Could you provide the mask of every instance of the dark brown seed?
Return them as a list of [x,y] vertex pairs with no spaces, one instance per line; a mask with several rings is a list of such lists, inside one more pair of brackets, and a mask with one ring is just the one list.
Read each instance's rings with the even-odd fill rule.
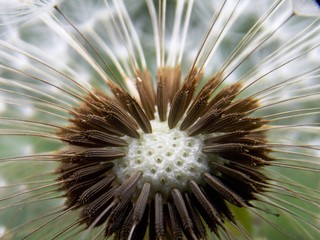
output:
[[206,229],[204,226],[200,216],[194,204],[191,200],[188,194],[189,193],[185,193],[185,201],[187,209],[194,224],[195,232],[198,239],[207,239]]
[[234,223],[236,223],[235,219],[229,207],[226,202],[217,191],[213,190],[210,186],[206,185],[202,188],[201,187],[202,192],[204,192],[207,198],[215,209],[219,212],[220,216],[224,216],[230,221]]
[[170,223],[170,231],[172,235],[174,240],[180,240],[184,239],[184,237],[183,233],[182,228],[178,214],[175,208],[171,202],[168,202],[168,211]]
[[75,119],[71,119],[70,122],[71,122],[81,131],[92,130],[96,130],[108,133],[119,136],[123,136],[125,134],[121,132],[123,131],[116,130],[114,126],[107,122],[105,118],[98,116],[90,114],[77,114],[76,116],[75,114]]
[[146,115],[137,102],[129,93],[122,89],[117,85],[115,83],[109,82],[109,86],[111,90],[119,101],[124,109],[126,109],[130,114],[136,121],[142,130],[146,133],[151,133],[152,131],[151,125]]
[[161,68],[162,74],[165,77],[163,78],[166,84],[166,88],[168,95],[168,99],[171,104],[172,101],[174,96],[178,90],[180,86],[181,70],[180,66],[178,66],[174,68],[170,67],[163,67]]
[[150,133],[152,132],[152,128],[149,120],[144,112],[139,105],[135,99],[130,96],[129,95],[129,100],[127,104],[128,110],[137,122],[142,130],[146,133]]
[[[123,119],[119,118],[118,115],[113,112],[108,112],[108,113],[105,117],[105,118],[100,119],[101,122],[106,121],[108,125],[112,126],[115,130],[124,134],[131,137],[135,138],[139,138],[140,136],[136,128],[135,128]],[[94,116],[93,118],[95,118]]]
[[188,113],[195,107],[196,103],[200,101],[205,102],[207,103],[213,92],[214,92],[221,82],[221,76],[222,76],[219,72],[212,77],[212,78],[207,81],[198,94],[195,98],[192,105],[190,107],[188,111]]
[[187,103],[187,107],[188,107],[194,95],[194,93],[196,89],[197,88],[199,83],[203,76],[203,72],[201,68],[199,71],[196,67],[192,67],[194,68],[190,71],[189,72],[185,78],[184,85],[189,86],[190,91],[188,95]]
[[100,164],[87,167],[83,167],[80,169],[74,172],[68,179],[74,183],[82,181],[87,181],[94,178],[98,177],[103,174],[113,166],[112,162],[107,164]]
[[159,70],[158,68],[157,77],[157,102],[158,112],[160,121],[164,122],[167,118],[167,113],[169,97],[168,88],[168,83],[166,79],[165,69],[164,68],[160,68]]
[[[62,163],[64,164],[60,164],[58,168],[57,168],[55,172],[58,174],[63,174],[57,179],[65,179],[69,177],[74,172],[77,167],[79,167],[79,165],[71,163]],[[63,152],[62,150],[61,152]]]
[[[82,168],[88,167],[90,166],[97,165],[97,163],[83,164],[80,165],[72,163],[64,162],[57,168],[56,173],[58,173],[59,174],[58,181],[61,180],[65,180],[69,178],[74,172]],[[61,157],[62,160],[66,159],[66,157]]]
[[221,173],[223,174],[222,177],[225,178],[223,177],[231,178],[235,180],[245,184],[252,189],[249,190],[252,192],[258,192],[258,189],[261,190],[261,186],[255,181],[251,179],[250,178],[250,177],[242,172],[239,171],[231,168],[224,165],[219,164],[215,164],[215,168]]
[[104,109],[103,107],[102,117],[104,117],[110,112],[112,112],[116,114],[121,119],[133,128],[138,130],[138,126],[136,122],[129,114],[126,110],[125,108],[124,108],[115,101],[113,100],[108,100],[108,101],[104,103]]
[[[222,128],[221,126],[219,130],[221,132],[232,132],[238,130],[243,130],[248,131],[252,130],[257,129],[268,123],[269,121],[259,118],[255,118],[247,117],[243,118],[239,117],[239,114],[229,114],[225,116],[230,116],[231,117],[227,119],[227,117],[226,117],[226,121],[229,121],[229,124],[225,124]],[[237,118],[235,121],[234,117],[238,117]]]
[[101,216],[100,215],[108,208],[112,202],[115,194],[118,187],[114,185],[108,192],[104,193],[99,197],[85,206],[83,208],[81,212],[81,217],[85,223],[89,226],[96,220],[99,216],[101,217],[101,219],[97,222],[96,226],[98,226],[102,224],[107,218],[112,209],[113,208],[109,208],[104,214],[104,216]]
[[205,139],[204,143],[206,144],[215,143],[221,143],[232,142],[236,139],[238,139],[249,134],[251,132],[247,131],[239,130],[234,132],[228,133],[218,136],[216,136]]
[[222,153],[224,154],[220,154],[219,156],[231,161],[234,163],[240,163],[246,165],[257,167],[260,166],[264,166],[268,165],[268,159],[266,158],[264,158],[247,153],[239,153],[235,154],[231,153]]
[[196,239],[193,229],[193,223],[190,217],[183,198],[179,190],[175,188],[171,191],[171,192],[174,204],[179,214],[182,224],[183,227],[186,232],[188,232],[193,239]]
[[145,209],[144,213],[141,220],[140,221],[138,225],[133,233],[133,235],[127,240],[141,240],[145,239],[145,236],[146,232],[149,222],[148,223],[149,211],[149,205],[147,205]]
[[207,109],[206,111],[210,111],[218,109],[222,109],[229,105],[231,102],[237,95],[241,89],[242,85],[239,81],[238,83],[233,84],[226,87],[220,91],[217,95],[212,98],[208,104]]
[[169,127],[171,128],[175,127],[182,117],[186,111],[191,101],[197,86],[202,77],[202,72],[198,72],[198,71],[195,67],[186,77],[184,82],[182,86],[176,93],[172,101],[172,102],[169,114],[168,123]]
[[111,134],[110,134],[95,130],[88,130],[83,133],[88,139],[95,142],[105,146],[126,146],[127,144],[128,143],[124,140],[118,137]]
[[180,86],[181,72],[181,67],[180,65],[174,68],[171,68],[170,72],[171,70],[170,78],[168,78],[168,81],[170,85],[170,89],[169,100],[171,104],[173,99],[173,98],[176,93],[178,90]]
[[169,127],[171,128],[175,127],[183,115],[187,107],[188,94],[190,94],[191,89],[180,89],[176,94],[173,99],[169,114],[168,123]]
[[233,142],[237,144],[243,144],[243,145],[256,147],[257,151],[261,146],[260,150],[264,149],[264,147],[263,147],[266,143],[267,142],[260,139],[257,139],[251,138],[248,136],[249,137],[245,137],[236,139],[235,138]]
[[239,207],[243,207],[247,206],[247,203],[238,195],[221,182],[220,180],[213,176],[208,173],[204,173],[204,178],[205,182],[221,195],[224,199],[235,205]]
[[[127,216],[123,223],[121,228],[116,232],[114,239],[116,240],[129,239],[127,240],[132,239],[130,236],[133,226],[132,215],[133,217],[133,207],[130,212]],[[135,230],[134,228],[133,230]]]
[[149,101],[151,105],[155,108],[156,100],[156,95],[154,86],[152,77],[150,72],[147,70],[142,71],[142,72],[138,69],[136,69],[136,76],[140,78],[141,79],[144,86],[144,88],[149,97]]
[[245,165],[238,163],[233,162],[232,164],[226,164],[227,167],[237,170],[244,173],[245,174],[249,176],[250,176],[250,178],[258,182],[260,182],[266,184],[268,180],[272,180],[265,175],[259,171],[257,171],[257,169],[258,168]]
[[101,162],[114,160],[125,156],[125,154],[124,152],[120,150],[104,148],[105,149],[100,148],[96,149],[92,148],[85,151],[81,154],[81,161],[79,158],[79,162],[86,161],[90,162],[93,161],[97,161]]
[[[232,130],[228,131],[226,129],[232,125],[236,125],[243,116],[244,115],[240,114],[236,113],[237,114],[233,114],[223,115],[215,121],[208,125],[202,132],[203,133],[223,132],[232,132]],[[239,127],[240,128],[235,128],[235,130],[246,130]]]
[[207,131],[207,130],[210,126],[214,124],[221,118],[221,114],[217,111],[211,111],[204,116],[189,129],[188,134],[190,136],[194,136]]
[[157,238],[160,239],[165,239],[165,231],[164,220],[163,207],[163,203],[162,196],[160,193],[156,193],[155,198],[155,220],[154,218],[155,224],[155,233]]
[[160,121],[165,121],[167,118],[168,103],[172,103],[173,99],[177,92],[180,85],[181,71],[180,66],[175,67],[177,68],[166,67],[162,67],[158,69],[157,76],[158,80],[157,87],[157,102],[158,110]]
[[231,151],[233,155],[234,154],[243,153],[249,152],[246,145],[237,143],[227,143],[225,144],[213,144],[207,145],[202,149],[203,153],[210,153],[219,155],[222,154],[220,155],[227,153],[225,154],[230,154]]
[[186,116],[183,120],[180,126],[180,130],[182,130],[182,131],[186,129],[195,123],[196,121],[202,114],[207,105],[207,101],[201,98],[199,98],[193,105],[191,109],[189,111]]
[[134,224],[138,224],[143,216],[147,203],[149,197],[150,189],[150,183],[144,183],[143,187],[139,196],[136,202],[136,204],[134,208],[133,217],[133,222]]
[[97,183],[101,178],[102,177],[98,177],[98,178],[92,180],[81,182],[64,189],[66,192],[66,203],[65,201],[66,208],[68,208],[72,207],[77,208],[81,207],[81,204],[79,204],[79,197],[83,192]]
[[110,161],[125,156],[124,152],[120,150],[109,148],[89,148],[73,146],[70,146],[63,150],[59,153],[63,156],[66,155],[70,155],[70,157],[67,156],[63,157],[63,161],[66,162],[81,164],[85,163],[100,162]]
[[190,181],[189,184],[189,186],[193,195],[194,195],[197,200],[202,208],[203,208],[205,212],[209,215],[210,219],[214,220],[214,222],[218,224],[222,224],[222,220],[220,215],[216,209],[212,205],[206,197],[198,185],[194,181]]
[[115,174],[111,174],[109,175],[90,187],[87,188],[83,193],[78,196],[80,196],[78,200],[80,203],[85,204],[90,202],[94,200],[94,198],[96,198],[108,189],[115,178]]
[[[192,136],[200,133],[204,134],[215,133],[221,133],[221,132],[225,133],[237,131],[241,130],[244,131],[248,131],[256,129],[261,127],[268,122],[260,118],[254,118],[244,117],[243,113],[235,113],[222,115],[218,112],[214,111],[208,113],[195,124],[190,129],[188,134]],[[209,117],[214,118],[215,116],[216,113],[216,119],[212,119],[212,122],[208,119]]]
[[[213,110],[218,110],[222,112],[224,111],[225,107],[230,105],[231,103],[231,99],[227,97],[225,97],[217,101],[212,109]],[[210,111],[209,109],[208,111]]]
[[192,104],[189,109],[188,108],[187,114],[183,121],[181,125],[181,130],[184,130],[191,126],[198,118],[202,116],[205,111],[203,110],[207,109],[208,101],[211,95],[216,89],[220,83],[221,81],[221,74],[215,74],[212,78],[208,80],[195,98]]
[[108,218],[105,231],[105,236],[106,238],[110,237],[113,233],[120,231],[120,233],[124,222],[132,209],[132,205],[131,198],[128,198],[118,203],[112,210]]
[[60,136],[61,134],[61,140],[73,145],[79,146],[94,147],[104,147],[105,145],[98,142],[96,142],[92,141],[81,132],[79,133],[73,133],[75,132],[67,133],[66,131],[63,133],[59,133]]
[[[75,117],[76,120],[78,114],[83,115],[96,115],[96,116],[104,118],[111,113],[115,115],[124,122],[125,122],[133,128],[135,129],[139,128],[137,124],[128,113],[125,108],[124,108],[117,103],[114,99],[112,99],[104,94],[103,92],[99,91],[95,91],[95,95],[90,95],[86,98],[88,102],[86,102],[78,108],[74,109],[76,113],[72,113]],[[112,84],[121,92],[121,90],[116,84],[112,83],[109,84],[113,85]]]
[[155,222],[155,197],[151,198],[151,201],[149,205],[150,205],[149,212],[149,228],[148,233],[149,231],[148,238],[151,239],[156,239]]
[[139,95],[140,96],[141,104],[149,120],[150,120],[154,119],[155,105],[155,93],[150,72],[146,71],[141,72],[140,70],[136,70],[136,84]]
[[[252,190],[252,186],[234,179],[226,176],[227,175],[223,175],[221,176],[216,176],[217,179],[226,187],[230,190],[236,195],[241,197],[246,205],[245,204],[246,207],[251,206],[252,206],[249,201],[252,200],[256,199],[255,194]],[[221,195],[219,192],[218,193]]]
[[116,199],[120,201],[121,202],[124,198],[125,200],[128,196],[132,195],[139,180],[142,175],[142,173],[141,171],[137,171],[129,178],[123,183],[121,185],[117,191],[115,195]]
[[134,126],[127,123],[124,118],[119,118],[119,115],[118,115],[114,112],[109,111],[109,112],[105,114],[105,117],[101,117],[96,115],[91,114],[78,116],[77,120],[73,121],[75,125],[77,125],[82,130],[89,130],[91,129],[113,134],[121,136],[122,135],[127,135],[131,137],[138,138],[139,134]]
[[224,112],[229,114],[232,113],[243,113],[251,111],[259,107],[258,100],[254,98],[250,97],[249,97],[237,101],[233,103],[228,107],[226,108]]
[[198,211],[201,216],[201,217],[206,223],[212,232],[213,231],[218,237],[219,240],[219,232],[218,230],[219,226],[218,222],[217,222],[215,217],[213,218],[209,216],[208,212],[205,211],[203,207],[199,204],[198,200],[195,198],[193,194],[191,194],[189,195],[193,205],[197,211]]

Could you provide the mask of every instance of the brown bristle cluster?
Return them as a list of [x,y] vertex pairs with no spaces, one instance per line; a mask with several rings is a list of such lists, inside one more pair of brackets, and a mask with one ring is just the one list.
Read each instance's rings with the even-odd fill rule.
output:
[[[262,130],[268,122],[263,119],[249,116],[258,106],[258,101],[252,97],[240,99],[239,95],[243,86],[239,83],[223,87],[222,74],[218,73],[210,79],[200,89],[199,84],[204,74],[196,68],[192,69],[180,85],[181,67],[159,69],[157,73],[157,91],[154,91],[153,81],[149,72],[136,71],[136,84],[140,99],[136,99],[120,86],[110,81],[109,86],[114,96],[109,96],[97,91],[86,97],[83,104],[71,112],[73,118],[69,120],[72,124],[58,133],[59,137],[69,145],[60,151],[61,164],[58,171],[61,187],[65,192],[67,209],[81,209],[79,224],[85,223],[90,228],[104,225],[105,238],[114,235],[116,239],[143,239],[148,233],[149,239],[207,239],[206,225],[219,237],[221,233],[229,235],[225,222],[229,222],[240,231],[229,204],[239,207],[254,207],[250,201],[257,199],[255,195],[263,192],[268,179],[261,171],[272,159],[268,155],[270,151]],[[161,189],[154,189],[153,183],[145,180],[143,169],[132,173],[125,181],[121,182],[113,169],[114,165],[126,155],[129,146],[128,139],[139,139],[142,134],[152,134],[151,120],[163,122],[168,120],[169,129],[176,128],[187,133],[188,137],[202,136],[203,142],[203,152],[210,167],[209,171],[201,173],[201,181],[190,180],[184,188],[172,187],[169,197],[162,194]]]

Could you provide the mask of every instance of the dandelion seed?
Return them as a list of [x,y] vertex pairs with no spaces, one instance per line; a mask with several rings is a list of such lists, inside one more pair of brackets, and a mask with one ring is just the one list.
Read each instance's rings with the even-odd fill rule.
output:
[[13,1],[9,4],[0,3],[0,102],[1,173],[0,200],[0,236],[4,239],[136,239],[247,239],[317,239],[320,233],[319,218],[319,115],[320,79],[319,50],[320,46],[319,25],[320,8],[317,1],[166,1],[36,1]]

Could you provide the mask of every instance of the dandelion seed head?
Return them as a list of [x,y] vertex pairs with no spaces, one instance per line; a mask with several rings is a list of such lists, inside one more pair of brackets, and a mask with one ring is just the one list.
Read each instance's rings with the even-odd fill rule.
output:
[[[0,44],[0,101],[3,105],[0,120],[1,151],[0,170],[5,178],[4,194],[0,196],[0,221],[7,232],[4,237],[15,235],[20,238],[69,238],[96,239],[112,237],[116,239],[210,239],[214,237],[221,239],[277,239],[293,237],[290,230],[299,225],[298,237],[310,238],[320,232],[318,225],[318,192],[319,154],[318,132],[319,128],[319,19],[311,1],[240,1],[236,0],[224,1],[96,1],[75,0],[65,1],[29,0],[0,5],[0,22],[2,37]],[[30,211],[36,218],[19,219]],[[33,204],[42,209],[31,212]],[[283,222],[289,219],[290,229]],[[6,213],[16,217],[8,219]]]

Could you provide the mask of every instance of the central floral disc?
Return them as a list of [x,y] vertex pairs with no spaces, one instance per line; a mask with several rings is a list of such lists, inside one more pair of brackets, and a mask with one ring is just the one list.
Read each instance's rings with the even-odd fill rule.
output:
[[186,189],[188,181],[193,180],[198,183],[202,182],[202,172],[209,172],[209,166],[206,155],[202,153],[203,144],[203,140],[201,136],[189,137],[186,132],[175,129],[177,128],[169,129],[166,122],[160,122],[156,120],[151,121],[152,127],[152,133],[141,133],[140,138],[136,139],[127,137],[128,146],[126,150],[126,156],[120,159],[115,160],[114,172],[117,174],[118,181],[122,183],[133,174],[138,171],[144,172],[137,187],[142,189],[143,183],[148,182],[151,184],[151,197],[157,192],[163,193],[163,196],[168,196],[172,188],[176,188],[182,191]]

